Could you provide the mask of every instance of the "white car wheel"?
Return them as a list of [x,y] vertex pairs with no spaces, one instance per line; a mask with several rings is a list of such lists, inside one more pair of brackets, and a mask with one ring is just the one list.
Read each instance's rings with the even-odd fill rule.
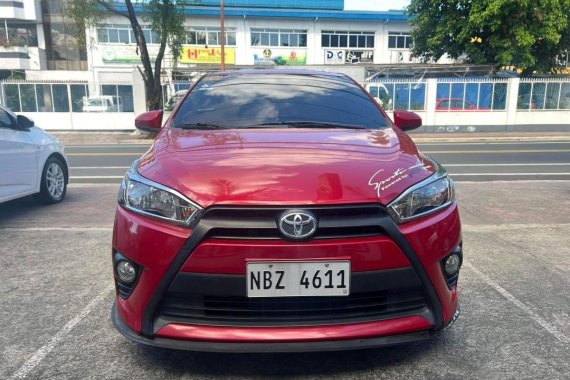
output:
[[62,160],[56,157],[52,157],[47,160],[42,173],[40,193],[37,196],[38,200],[46,204],[58,203],[64,199],[66,193],[67,181],[67,173]]

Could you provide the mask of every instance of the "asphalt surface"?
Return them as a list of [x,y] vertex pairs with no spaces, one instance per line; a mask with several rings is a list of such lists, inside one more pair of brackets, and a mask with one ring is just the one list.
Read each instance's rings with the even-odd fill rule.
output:
[[[485,181],[542,180],[549,179],[570,180],[570,140],[556,140],[546,141],[536,140],[514,141],[474,141],[462,140],[425,142],[420,139],[418,146],[420,150],[444,165],[456,181]],[[71,182],[76,183],[118,183],[132,162],[139,157],[150,147],[148,139],[134,143],[94,145],[67,145],[66,150],[71,166]]]
[[0,321],[3,327],[0,342],[0,378],[118,378],[127,379],[230,378],[245,379],[270,377],[289,378],[362,378],[443,379],[465,378],[482,379],[527,378],[567,379],[570,372],[570,223],[570,214],[559,211],[570,209],[570,181],[521,181],[517,182],[459,182],[456,187],[463,220],[465,259],[459,283],[462,313],[455,325],[442,336],[425,342],[383,349],[336,353],[236,355],[199,353],[151,348],[130,343],[115,331],[109,319],[113,296],[110,247],[116,191],[116,185],[71,185],[65,202],[52,206],[37,206],[29,197],[0,205]]

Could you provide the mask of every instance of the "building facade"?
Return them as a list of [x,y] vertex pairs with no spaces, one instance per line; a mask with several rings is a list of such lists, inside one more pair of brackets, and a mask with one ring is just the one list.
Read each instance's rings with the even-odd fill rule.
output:
[[[407,19],[402,10],[384,11],[371,11],[345,10],[344,0],[283,0],[278,2],[266,0],[225,0],[225,61],[228,67],[259,66],[356,65],[415,62],[410,50],[412,44]],[[127,19],[111,15],[97,26],[86,30],[86,47],[79,46],[75,26],[65,18],[65,0],[18,0],[0,2],[0,20],[5,21],[0,28],[0,71],[16,70],[25,73],[26,79],[71,79],[101,82],[113,77],[124,77],[135,71],[140,62],[134,37]],[[186,40],[181,57],[165,56],[163,79],[174,79],[197,70],[210,69],[221,63],[220,15],[219,0],[192,0],[184,7]],[[141,20],[151,56],[158,51],[158,36]]]
[[41,7],[39,1],[31,0],[12,0],[10,1],[0,1],[0,80],[4,76],[8,76],[11,70],[17,70],[23,75],[26,70],[42,70],[46,69],[45,49],[45,40],[43,32]]

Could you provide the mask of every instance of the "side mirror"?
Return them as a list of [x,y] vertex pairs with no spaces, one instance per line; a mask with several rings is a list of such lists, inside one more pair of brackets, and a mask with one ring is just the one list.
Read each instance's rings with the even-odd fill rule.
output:
[[142,131],[151,133],[155,134],[159,132],[162,126],[163,111],[159,110],[153,110],[155,111],[150,111],[142,114],[136,117],[135,122],[135,127]]
[[21,115],[17,115],[16,124],[17,122],[17,127],[21,129],[29,129],[33,127],[35,125],[33,120],[29,119],[28,117]]
[[401,129],[407,131],[415,129],[422,125],[422,120],[420,116],[413,112],[399,110],[393,112],[394,116],[394,124]]

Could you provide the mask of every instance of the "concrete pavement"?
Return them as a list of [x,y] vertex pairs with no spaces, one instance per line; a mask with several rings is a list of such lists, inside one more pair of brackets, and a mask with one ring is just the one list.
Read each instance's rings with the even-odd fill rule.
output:
[[459,293],[462,313],[456,324],[443,335],[428,341],[390,348],[352,352],[240,355],[198,353],[151,348],[129,343],[113,327],[110,321],[110,309],[113,301],[111,255],[111,236],[117,185],[71,185],[65,202],[51,206],[39,206],[27,198],[0,205],[0,274],[3,284],[0,293],[0,319],[3,329],[0,339],[0,378],[71,378],[211,379],[220,378],[249,379],[277,378],[314,379],[507,379],[530,378],[567,379],[570,372],[570,296],[568,292],[570,265],[570,214],[556,211],[570,209],[567,181],[541,181],[537,182],[497,183],[458,183],[457,190],[463,226],[465,260],[459,282]]

